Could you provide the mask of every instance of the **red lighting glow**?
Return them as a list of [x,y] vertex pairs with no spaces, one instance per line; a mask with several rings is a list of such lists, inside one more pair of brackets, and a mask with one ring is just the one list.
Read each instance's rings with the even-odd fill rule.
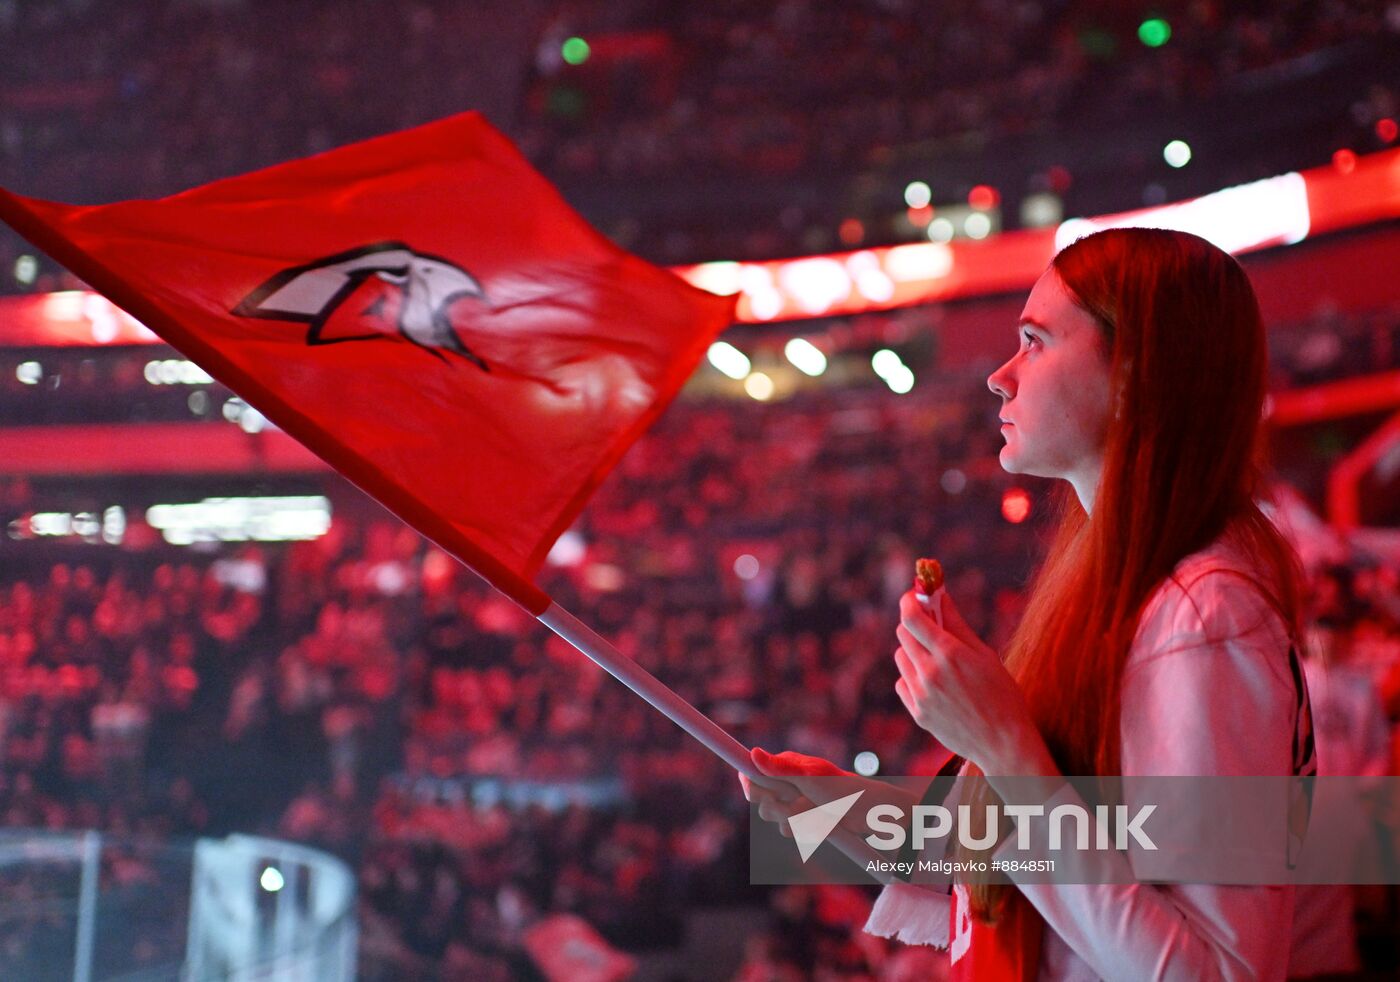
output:
[[1032,502],[1030,494],[1024,489],[1018,487],[1006,490],[1002,497],[1001,509],[1002,515],[1009,523],[1018,524],[1026,520],[1030,513]]
[[999,194],[995,188],[987,185],[977,185],[970,190],[968,197],[968,202],[971,207],[978,210],[988,210],[996,206],[1000,200]]

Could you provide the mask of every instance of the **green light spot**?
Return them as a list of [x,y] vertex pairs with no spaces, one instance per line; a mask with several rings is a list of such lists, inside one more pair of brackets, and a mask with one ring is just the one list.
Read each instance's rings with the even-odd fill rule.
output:
[[1158,18],[1154,18],[1143,21],[1138,30],[1138,37],[1144,45],[1151,48],[1160,47],[1168,41],[1171,35],[1171,28],[1165,20]]
[[567,39],[562,46],[561,53],[565,62],[571,65],[581,65],[589,58],[590,50],[588,43],[582,38],[575,36]]

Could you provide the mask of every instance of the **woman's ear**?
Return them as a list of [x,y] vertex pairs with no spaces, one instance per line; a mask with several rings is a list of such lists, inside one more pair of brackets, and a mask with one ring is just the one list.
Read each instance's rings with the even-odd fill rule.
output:
[[1113,418],[1117,420],[1121,419],[1126,391],[1129,386],[1133,363],[1131,358],[1126,358],[1120,369],[1114,391],[1112,402],[1113,406]]

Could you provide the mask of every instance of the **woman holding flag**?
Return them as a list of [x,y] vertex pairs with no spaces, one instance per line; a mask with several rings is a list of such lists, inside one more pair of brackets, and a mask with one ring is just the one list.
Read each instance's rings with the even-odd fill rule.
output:
[[[901,600],[895,689],[914,721],[953,753],[958,774],[985,775],[993,792],[998,778],[1074,775],[1282,775],[1315,773],[1310,711],[1297,653],[1302,644],[1301,575],[1293,549],[1259,509],[1266,374],[1266,337],[1252,286],[1236,260],[1202,238],[1172,230],[1107,229],[1062,249],[1032,289],[1017,327],[1019,350],[987,380],[1002,403],[1003,469],[1062,480],[1058,530],[1031,587],[1027,611],[1002,656],[971,632],[950,597],[941,597],[941,625],[910,591]],[[1293,887],[1195,884],[956,884],[951,896],[897,882],[883,889],[865,930],[904,941],[950,947],[953,979],[1285,979],[1293,910]],[[781,777],[803,794],[776,792],[740,779],[763,818],[779,822],[809,807],[805,777],[845,773],[828,761],[790,752],[772,756],[755,747],[752,761],[762,773]]]

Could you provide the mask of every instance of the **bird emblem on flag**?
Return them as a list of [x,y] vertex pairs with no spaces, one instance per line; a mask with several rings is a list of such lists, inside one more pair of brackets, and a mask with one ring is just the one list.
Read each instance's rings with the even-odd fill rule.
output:
[[400,337],[446,361],[445,352],[455,353],[488,372],[489,365],[466,345],[453,325],[450,308],[464,297],[484,299],[482,287],[470,273],[444,258],[418,252],[401,242],[384,242],[361,247],[285,270],[271,277],[236,305],[232,312],[239,316],[307,322],[306,340],[309,346]]

